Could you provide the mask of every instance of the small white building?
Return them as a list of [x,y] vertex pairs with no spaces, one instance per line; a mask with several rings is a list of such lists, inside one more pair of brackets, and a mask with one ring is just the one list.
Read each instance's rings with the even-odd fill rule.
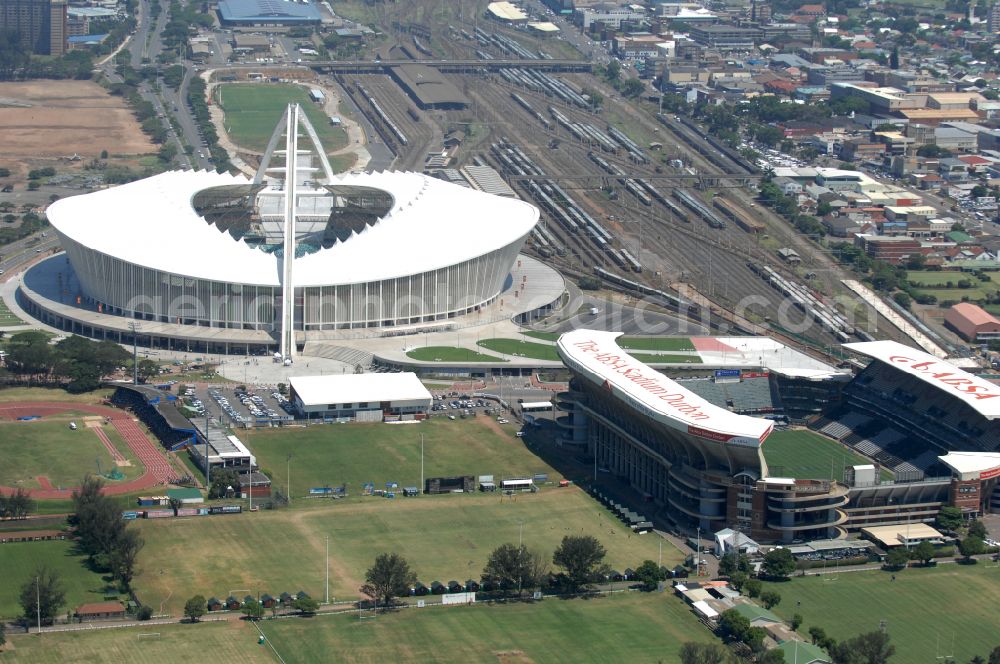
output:
[[733,551],[749,555],[758,553],[759,549],[758,543],[742,533],[729,528],[725,528],[715,533],[714,532],[715,546],[715,554],[720,558],[726,554]]
[[428,411],[433,401],[432,396],[413,372],[400,373],[379,373],[289,377],[290,399],[299,414],[309,419],[339,419],[363,421],[382,421],[387,418],[414,419]]

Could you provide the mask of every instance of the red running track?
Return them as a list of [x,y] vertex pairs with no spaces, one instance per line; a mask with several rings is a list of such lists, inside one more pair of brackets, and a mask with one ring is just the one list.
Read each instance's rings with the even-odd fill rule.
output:
[[87,427],[88,429],[93,431],[100,439],[112,457],[117,462],[125,462],[124,458],[107,436],[101,427]]
[[[145,471],[140,477],[120,484],[107,485],[103,491],[107,494],[122,494],[135,492],[166,484],[177,479],[176,474],[160,447],[150,440],[128,412],[108,407],[85,404],[50,402],[29,402],[13,404],[0,404],[0,419],[14,420],[19,417],[35,415],[43,416],[64,414],[68,411],[82,412],[108,418],[140,462],[144,465]],[[29,491],[32,497],[38,499],[70,499],[74,489],[34,489]],[[11,494],[16,490],[10,487],[0,487],[0,494]]]

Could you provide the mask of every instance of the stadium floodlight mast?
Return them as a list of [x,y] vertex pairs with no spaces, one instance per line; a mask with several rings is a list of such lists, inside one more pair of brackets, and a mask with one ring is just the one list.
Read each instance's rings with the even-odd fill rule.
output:
[[133,339],[133,384],[138,385],[138,373],[137,350],[137,333],[142,329],[139,323],[132,321],[128,323],[128,327],[132,333]]
[[295,317],[294,280],[293,270],[296,250],[297,193],[300,179],[311,178],[311,168],[300,166],[299,155],[308,153],[299,149],[299,128],[303,128],[321,164],[324,178],[328,184],[334,182],[334,173],[316,131],[299,105],[294,103],[288,105],[270,137],[253,182],[255,186],[262,183],[282,134],[285,138],[284,167],[270,170],[283,172],[284,223],[283,234],[282,279],[282,302],[279,349],[283,360],[293,360],[297,350],[296,346],[294,326]]

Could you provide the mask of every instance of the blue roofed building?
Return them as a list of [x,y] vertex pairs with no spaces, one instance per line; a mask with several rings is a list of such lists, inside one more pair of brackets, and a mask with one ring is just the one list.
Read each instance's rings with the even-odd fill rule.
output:
[[220,0],[218,4],[218,12],[221,23],[228,26],[250,26],[255,27],[311,25],[320,23],[322,17],[315,5],[298,3],[287,0]]

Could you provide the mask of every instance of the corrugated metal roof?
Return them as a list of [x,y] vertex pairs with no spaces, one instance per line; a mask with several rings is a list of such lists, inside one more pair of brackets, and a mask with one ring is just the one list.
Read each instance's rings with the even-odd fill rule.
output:
[[289,377],[289,382],[297,397],[307,406],[352,403],[376,403],[386,401],[432,401],[432,395],[413,372],[391,373],[346,374],[338,375]]

